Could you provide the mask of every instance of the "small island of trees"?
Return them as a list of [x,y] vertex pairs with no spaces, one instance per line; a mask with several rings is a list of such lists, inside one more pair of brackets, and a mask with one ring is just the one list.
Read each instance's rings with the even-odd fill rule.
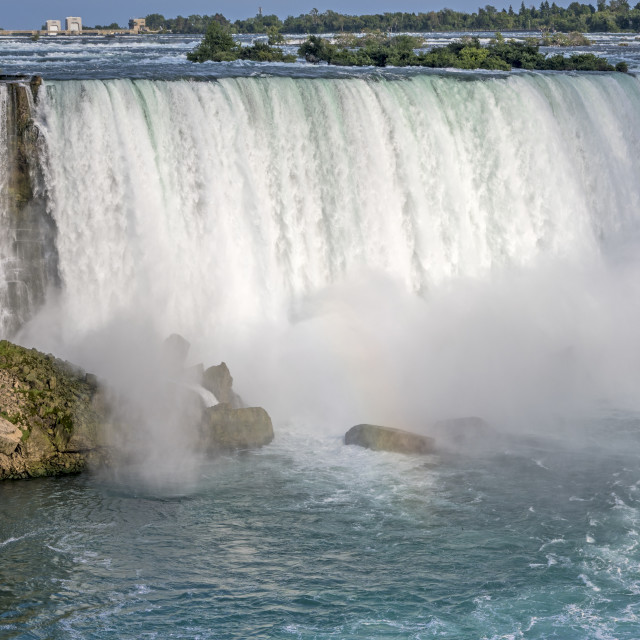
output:
[[435,47],[428,51],[415,51],[420,47],[421,39],[408,35],[389,36],[382,35],[366,36],[355,42],[349,38],[338,38],[336,43],[332,44],[320,37],[312,35],[299,49],[299,55],[309,62],[315,63],[323,61],[332,65],[355,66],[376,66],[383,67],[389,65],[398,67],[415,66],[437,68],[479,69],[508,71],[514,68],[530,70],[595,71],[627,71],[627,66],[623,61],[614,67],[605,59],[589,53],[577,53],[566,57],[560,54],[547,57],[541,53],[537,42],[506,40],[499,32],[487,45],[482,45],[477,37],[466,37],[442,47]]
[[283,38],[279,32],[271,32],[268,43],[258,42],[250,46],[243,46],[234,40],[229,27],[212,20],[200,45],[187,54],[187,59],[193,62],[215,61],[222,62],[240,59],[262,62],[296,62],[296,56],[284,54],[282,50],[275,45],[283,43]]
[[[435,47],[428,51],[421,50],[423,39],[409,35],[390,35],[377,32],[360,37],[344,34],[337,37],[335,44],[316,35],[311,35],[298,50],[298,55],[311,63],[324,62],[331,65],[351,66],[404,67],[456,68],[472,70],[479,69],[509,71],[513,68],[533,70],[592,71],[627,71],[627,65],[622,61],[614,67],[603,58],[589,53],[575,53],[568,57],[558,54],[548,57],[541,53],[537,42],[507,40],[499,33],[486,45],[482,45],[477,37],[466,37],[442,47]],[[277,46],[284,41],[281,35],[275,28],[270,31],[268,43],[259,42],[249,46],[243,46],[234,40],[229,27],[216,21],[210,24],[206,34],[199,46],[187,55],[188,60],[195,62],[213,61],[222,62],[240,59],[264,62],[295,62],[296,56],[286,54]]]

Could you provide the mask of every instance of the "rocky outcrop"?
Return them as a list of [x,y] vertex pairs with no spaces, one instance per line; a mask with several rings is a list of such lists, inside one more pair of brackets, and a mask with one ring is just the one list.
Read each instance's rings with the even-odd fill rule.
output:
[[82,370],[69,363],[48,355],[0,340],[0,479],[35,477],[79,472],[85,469],[90,460],[99,458],[100,440],[100,426],[105,418],[99,409],[98,389]]
[[[266,411],[259,407],[234,407],[229,401],[208,406],[202,392],[214,402],[214,398],[201,387],[205,373],[202,365],[184,368],[190,344],[176,334],[164,344],[166,375],[157,380],[152,406],[137,402],[135,398],[118,397],[114,392],[98,386],[97,378],[66,361],[0,340],[0,480],[77,473],[92,465],[131,463],[144,459],[146,453],[155,443],[148,440],[160,433],[141,427],[157,420],[173,431],[163,433],[167,457],[171,454],[171,444],[177,444],[183,452],[204,452],[209,454],[260,447],[270,443],[274,436],[272,422]],[[209,379],[222,398],[237,402],[239,398],[232,388],[232,378],[225,363],[209,369]]]
[[44,302],[47,289],[59,285],[58,262],[55,246],[56,225],[47,210],[46,193],[40,161],[40,134],[34,120],[34,110],[41,81],[37,76],[33,78],[2,76],[0,80],[0,115],[5,119],[0,125],[0,153],[5,159],[0,171],[0,221],[4,238],[0,245],[0,257],[2,261],[4,278],[0,285],[0,306],[3,310],[0,319],[0,335],[12,335],[25,323]]
[[435,442],[433,438],[390,427],[367,424],[360,424],[351,428],[345,435],[345,445],[356,445],[377,451],[386,451],[410,454],[429,454],[435,451]]
[[228,404],[219,404],[205,410],[201,434],[201,445],[204,450],[210,453],[261,447],[270,443],[274,437],[272,422],[266,411],[259,407],[254,407],[234,409]]
[[[233,389],[233,378],[225,362],[205,369],[201,364],[184,368],[190,345],[183,337],[173,333],[165,342],[165,351],[173,354],[172,362],[182,365],[180,377],[186,384],[199,385],[214,395],[218,403],[209,407],[203,406],[197,445],[198,449],[213,454],[217,452],[261,447],[271,442],[274,436],[272,422],[267,412],[262,407],[245,407],[240,397]],[[198,402],[194,399],[190,404],[194,406]]]
[[30,83],[17,81],[7,83],[8,98],[7,105],[7,118],[9,169],[9,197],[18,208],[22,208],[33,199],[35,174],[40,169],[37,165],[37,144],[39,133],[33,121],[32,106],[37,96],[38,88],[41,82],[41,78],[35,76]]
[[214,394],[218,402],[227,404],[236,409],[242,408],[244,405],[239,395],[235,393],[232,387],[233,383],[233,379],[225,362],[223,362],[219,365],[210,367],[204,371],[202,381],[202,386]]

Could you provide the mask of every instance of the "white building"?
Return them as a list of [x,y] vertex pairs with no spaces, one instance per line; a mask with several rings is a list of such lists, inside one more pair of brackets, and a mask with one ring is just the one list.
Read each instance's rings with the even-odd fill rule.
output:
[[79,17],[67,17],[65,21],[66,23],[66,31],[71,32],[76,32],[80,33],[82,30],[82,19]]
[[138,33],[143,32],[141,31],[146,31],[146,18],[133,18],[129,20],[129,29]]
[[61,21],[59,20],[47,20],[46,23],[46,28],[47,32],[51,34],[60,32],[61,30]]

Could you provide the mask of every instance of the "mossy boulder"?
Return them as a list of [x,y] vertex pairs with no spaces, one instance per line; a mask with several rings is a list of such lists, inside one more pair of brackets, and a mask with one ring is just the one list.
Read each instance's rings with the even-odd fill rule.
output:
[[222,403],[205,409],[201,432],[201,447],[209,453],[234,450],[257,448],[269,444],[274,438],[272,422],[267,412],[262,407],[255,407],[234,409],[230,405]]
[[0,479],[34,477],[78,472],[85,468],[88,459],[99,447],[99,431],[104,419],[98,398],[98,391],[94,380],[81,369],[70,363],[32,349],[28,349],[3,340],[0,345]]
[[409,454],[429,454],[435,451],[435,442],[432,438],[395,428],[369,424],[360,424],[351,428],[345,435],[344,442],[348,445],[355,445],[377,451],[385,451]]

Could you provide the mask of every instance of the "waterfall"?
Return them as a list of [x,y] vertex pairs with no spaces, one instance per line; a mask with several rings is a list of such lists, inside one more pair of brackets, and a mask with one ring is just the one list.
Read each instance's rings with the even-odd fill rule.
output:
[[240,322],[287,312],[296,299],[365,269],[381,270],[401,279],[410,291],[421,292],[447,278],[484,275],[499,266],[529,263],[542,253],[563,254],[597,250],[598,239],[634,222],[640,198],[637,151],[640,132],[640,93],[636,79],[617,76],[536,76],[470,81],[428,76],[399,81],[325,80],[242,78],[214,82],[92,81],[47,83],[40,114],[48,152],[46,167],[51,212],[59,228],[58,248],[66,313],[78,331],[102,325],[116,311],[135,307],[153,315],[162,308],[162,329],[192,332],[221,319]]
[[[636,234],[640,199],[640,86],[634,77],[623,75],[514,74],[504,77],[418,75],[401,79],[227,78],[209,82],[128,80],[48,82],[42,87],[36,121],[44,140],[42,164],[49,212],[57,227],[56,247],[60,282],[59,295],[45,308],[46,324],[56,324],[57,338],[67,346],[117,323],[137,323],[160,337],[176,330],[223,355],[269,339],[250,333],[255,326],[285,327],[326,312],[324,293],[342,287],[351,301],[361,279],[381,278],[410,299],[436,304],[452,286],[482,287],[505,274],[541,273],[545,265],[560,263],[585,268],[606,259],[607,248]],[[558,317],[558,305],[588,305],[587,299],[568,301],[581,287],[556,286],[543,323]],[[412,315],[383,283],[384,303],[397,307],[384,322]],[[340,350],[371,354],[373,342],[355,347],[364,332],[356,330],[353,343],[341,332]],[[438,315],[436,310],[412,329],[422,336]],[[552,344],[561,351],[572,330],[559,313],[564,335]],[[504,293],[516,314],[536,302],[532,295],[524,305]],[[480,337],[472,345],[457,337],[471,363]],[[448,381],[456,372],[438,359],[440,372]],[[488,354],[478,352],[474,374]],[[436,335],[424,359],[433,359]],[[249,363],[237,367],[249,376]]]

